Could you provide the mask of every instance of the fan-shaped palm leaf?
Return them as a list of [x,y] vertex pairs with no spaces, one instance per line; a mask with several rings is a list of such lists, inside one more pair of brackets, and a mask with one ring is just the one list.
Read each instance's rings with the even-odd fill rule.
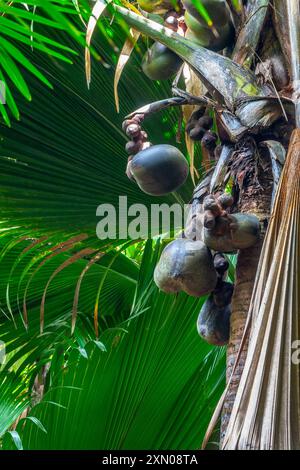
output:
[[[23,226],[29,231],[31,227],[46,232],[64,230],[66,234],[73,234],[79,230],[91,235],[95,235],[97,222],[96,209],[100,203],[111,203],[114,207],[118,207],[119,195],[128,196],[128,204],[141,203],[150,208],[150,203],[173,202],[178,200],[171,195],[163,198],[152,198],[141,192],[137,186],[128,180],[125,174],[126,158],[124,147],[126,140],[120,129],[123,116],[143,104],[170,95],[170,85],[154,84],[139,72],[139,55],[132,58],[132,65],[129,71],[124,73],[124,79],[120,85],[121,109],[121,116],[116,118],[112,83],[114,75],[114,63],[107,69],[100,65],[93,71],[93,79],[90,90],[86,89],[84,77],[84,63],[81,56],[74,65],[51,63],[45,58],[38,56],[40,68],[55,86],[55,94],[45,94],[43,86],[36,82],[33,91],[34,99],[29,108],[21,104],[22,121],[14,125],[13,131],[3,127],[1,132],[4,139],[1,146],[1,156],[0,160],[1,172],[0,198],[4,198],[2,218],[15,226]],[[173,110],[163,112],[145,125],[154,143],[175,143],[177,128],[177,111]],[[111,29],[116,46],[120,47],[124,40],[124,32]],[[109,62],[110,45],[102,41],[99,53]],[[191,180],[180,193],[187,203],[191,191]],[[76,47],[73,41],[69,40],[70,46]],[[156,125],[159,118],[160,125]]]
[[[147,281],[152,275],[157,258],[149,244],[144,256],[138,287],[138,299],[131,313],[131,319],[121,324],[128,332],[109,330],[99,338],[108,347],[105,353],[92,346],[86,348],[88,360],[73,351],[65,364],[65,373],[61,374],[61,366],[54,367],[52,385],[42,401],[33,411],[33,416],[37,417],[46,428],[47,434],[42,433],[28,421],[23,432],[18,428],[25,448],[78,449],[130,449],[135,448],[148,449],[196,449],[224,383],[224,350],[212,348],[198,338],[195,325],[198,310],[203,302],[184,295],[174,298],[158,292],[151,279]],[[57,403],[67,408],[53,408],[48,401]]]
[[[6,124],[12,125],[7,107],[15,118],[19,119],[19,111],[14,88],[28,100],[31,100],[30,86],[24,76],[25,69],[44,84],[52,89],[51,80],[33,63],[35,51],[40,51],[48,56],[65,62],[72,63],[72,59],[75,52],[72,48],[66,46],[64,42],[57,41],[51,38],[52,29],[61,30],[70,35],[83,46],[84,44],[83,36],[77,25],[77,12],[73,2],[62,0],[32,0],[26,3],[19,1],[10,2],[5,0],[1,0],[0,5],[0,80],[4,83],[7,108],[2,102],[0,106],[0,113]],[[88,6],[87,2],[83,2],[86,10]],[[40,27],[45,28],[42,32]],[[22,49],[24,45],[28,47]]]

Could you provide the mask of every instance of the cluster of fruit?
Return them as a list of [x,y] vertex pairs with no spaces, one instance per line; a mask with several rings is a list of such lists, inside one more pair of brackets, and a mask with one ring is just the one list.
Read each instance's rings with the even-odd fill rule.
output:
[[[227,262],[222,253],[233,253],[238,250],[252,247],[260,238],[260,226],[259,221],[254,215],[238,213],[230,213],[234,201],[231,195],[227,193],[217,195],[210,195],[205,197],[199,211],[199,206],[189,219],[183,236],[169,243],[162,253],[160,260],[155,269],[154,278],[155,282],[160,289],[167,293],[176,293],[183,291],[192,296],[198,297],[211,294],[202,307],[197,324],[199,334],[209,343],[217,345],[224,345],[228,340],[229,335],[230,307],[233,286],[224,280],[228,267]],[[140,124],[143,118],[138,115],[131,120],[125,121],[124,130],[132,139],[128,148],[129,153],[135,153],[129,157],[127,172],[130,178],[134,179],[141,189],[145,192],[152,195],[161,195],[175,190],[186,180],[188,173],[188,167],[186,159],[177,148],[169,145],[151,145],[147,140],[147,136],[142,130]]]
[[233,197],[226,193],[217,198],[213,195],[207,196],[204,200],[204,242],[210,249],[227,253],[231,253],[241,249],[246,249],[254,245],[260,237],[260,226],[259,221],[255,215],[239,213],[232,214],[228,213],[228,209],[233,205]]
[[197,322],[197,327],[199,335],[206,341],[211,344],[218,346],[222,346],[228,343],[230,331],[231,301],[234,289],[234,285],[224,280],[229,267],[229,263],[222,253],[216,253],[214,256],[214,265],[218,278],[216,287],[205,302],[199,314]]
[[229,264],[227,260],[222,253],[216,253],[213,257],[211,252],[202,241],[193,241],[188,239],[180,238],[170,242],[163,251],[159,262],[156,267],[154,274],[154,278],[155,282],[160,289],[167,293],[176,293],[183,291],[192,296],[199,297],[205,295],[210,294],[203,306],[198,317],[197,326],[199,335],[206,341],[211,344],[221,346],[227,343],[229,338],[231,307],[231,301],[234,288],[233,284],[225,281]]
[[217,140],[217,135],[210,131],[213,125],[213,119],[207,114],[207,110],[204,106],[199,108],[195,111],[194,111],[189,120],[186,126],[186,131],[190,138],[194,141],[198,141],[202,140],[205,135],[207,134],[213,138],[215,144]]
[[[166,293],[177,293],[182,291],[192,296],[198,297],[209,295],[200,312],[197,324],[198,332],[208,343],[222,345],[228,343],[231,308],[231,301],[234,285],[226,281],[228,266],[228,262],[223,253],[233,253],[240,249],[245,249],[255,244],[260,236],[260,227],[258,219],[254,216],[240,213],[232,214],[233,199],[230,194],[209,195],[192,210],[183,234],[165,247],[154,272],[154,279],[157,286]],[[188,164],[184,156],[176,147],[169,145],[151,145],[141,126],[146,114],[137,114],[123,122],[123,130],[130,139],[126,146],[128,155],[127,176],[136,182],[145,193],[156,196],[162,195],[175,191],[186,181],[188,174]],[[202,17],[203,11],[197,7],[197,2],[191,0],[173,1],[155,1],[141,0],[137,2],[144,11],[164,15],[161,19],[165,26],[212,50],[221,50],[230,44],[234,31],[229,11],[225,0],[202,0],[201,5],[205,7],[206,17]],[[168,79],[180,69],[182,62],[178,56],[161,44],[156,42],[147,51],[142,64],[143,71],[150,79],[157,80]],[[217,135],[212,131],[213,121],[205,106],[200,106],[192,115],[186,126],[186,131],[192,140],[200,142],[217,161]]]
[[192,141],[201,141],[202,151],[206,150],[208,159],[210,161],[217,161],[219,157],[219,146],[217,146],[218,137],[216,133],[211,130],[213,126],[213,118],[208,114],[208,110],[206,106],[201,106],[193,112],[186,126],[185,131]]
[[260,237],[260,229],[259,220],[253,215],[237,213],[232,215],[228,212],[233,204],[233,197],[229,194],[225,193],[218,196],[210,195],[203,199],[202,210],[197,210],[188,221],[188,226],[181,237],[169,243],[163,251],[154,273],[154,279],[157,286],[166,293],[177,293],[182,291],[192,296],[198,297],[209,294],[208,298],[201,309],[198,319],[197,326],[199,334],[208,342],[215,345],[222,345],[228,342],[231,309],[230,305],[234,287],[231,283],[225,281],[228,268],[228,262],[223,253],[233,253],[238,250],[248,248],[257,243]]
[[143,115],[136,115],[132,119],[124,121],[123,125],[123,129],[131,140],[127,143],[126,148],[129,155],[126,173],[128,177],[136,182],[142,191],[149,195],[158,196],[167,194],[177,190],[186,181],[189,171],[187,160],[177,147],[165,144],[153,145],[147,141],[148,137],[146,133],[142,129],[140,125],[143,119]]
[[[225,1],[223,0],[201,0],[201,2],[197,2],[190,0],[183,0],[183,4],[186,10],[185,13],[185,21],[187,28],[186,37],[192,40],[202,46],[215,51],[219,51],[230,45],[234,37],[234,29],[229,10]],[[197,8],[197,3],[199,3],[204,9],[206,15],[203,14],[203,9]]]
[[[134,180],[145,193],[156,196],[167,194],[176,190],[185,183],[189,170],[187,161],[182,153],[176,147],[169,145],[156,145],[152,146],[148,139],[147,133],[143,131],[141,125],[145,117],[145,114],[137,114],[130,119],[126,119],[123,123],[122,127],[127,136],[130,140],[126,143],[126,151],[129,155],[126,173],[129,179]],[[186,131],[193,140],[201,140],[202,146],[208,150],[213,160],[217,160],[217,135],[210,130],[213,124],[213,119],[208,115],[205,107],[199,107],[192,115],[186,127]]]
[[148,137],[147,133],[141,129],[141,123],[145,117],[142,115],[135,115],[132,119],[128,119],[123,122],[122,129],[126,133],[127,137],[132,140],[128,141],[125,148],[127,153],[131,156],[136,154],[144,148],[145,148]]
[[[201,46],[216,51],[221,51],[232,43],[234,36],[234,29],[229,10],[224,0],[202,0],[197,7],[197,2],[192,0],[172,1],[155,1],[139,0],[138,2],[142,10],[159,15],[163,15],[162,20],[165,26],[182,35]],[[142,62],[142,69],[146,76],[153,80],[165,80],[171,78],[180,68],[182,61],[178,56],[162,44],[155,42],[146,53]]]

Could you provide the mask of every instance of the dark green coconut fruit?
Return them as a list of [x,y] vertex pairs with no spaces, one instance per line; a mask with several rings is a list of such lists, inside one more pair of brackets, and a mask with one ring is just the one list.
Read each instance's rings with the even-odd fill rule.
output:
[[185,37],[190,40],[201,46],[208,48],[212,42],[213,36],[212,32],[210,31],[206,28],[202,28],[202,29],[201,33],[200,31],[196,33],[192,30],[189,27],[186,32]]
[[200,27],[197,32],[196,32],[189,28],[186,33],[186,38],[208,49],[215,51],[219,51],[223,49],[231,44],[234,36],[234,31],[231,24],[228,24],[223,27],[217,28],[218,36],[215,35],[212,30],[208,29],[204,27]]
[[214,292],[209,297],[203,305],[197,320],[197,329],[200,336],[207,342],[214,345],[221,346],[227,344],[229,340],[230,328],[231,303],[234,287],[232,284],[221,281]]
[[255,215],[238,213],[227,217],[220,216],[216,218],[214,227],[210,228],[204,228],[204,242],[211,250],[228,253],[235,252],[236,250],[249,248],[255,244],[260,239],[260,224],[258,219]]
[[186,10],[184,16],[186,26],[197,36],[199,35],[199,39],[203,33],[204,37],[210,29],[209,29],[208,25],[204,25],[197,19]]
[[148,194],[156,196],[168,194],[178,189],[187,179],[189,168],[187,161],[184,156],[176,147],[166,144],[163,144],[150,147],[139,152],[132,158],[130,170],[134,178],[141,190]]
[[199,297],[210,292],[216,287],[217,281],[217,275],[214,267],[212,255],[206,246],[200,241],[194,241],[181,238],[175,240],[166,246],[162,253],[160,260],[155,269],[154,276],[154,280],[157,286],[163,291],[167,293],[175,293],[183,291],[192,296]]
[[225,26],[231,20],[229,11],[224,0],[182,0],[183,5],[190,15],[191,15],[200,23],[204,26],[210,26],[205,18],[201,13],[201,7],[204,7],[209,17],[213,24],[216,28]]
[[160,14],[166,13],[168,11],[176,8],[178,4],[179,3],[175,0],[137,0],[137,2],[141,8],[147,12],[154,12]]
[[158,42],[155,42],[147,52],[146,52],[142,62],[142,69],[146,76],[152,80],[166,80],[172,77],[176,73],[177,73],[183,61],[173,52],[165,46]]

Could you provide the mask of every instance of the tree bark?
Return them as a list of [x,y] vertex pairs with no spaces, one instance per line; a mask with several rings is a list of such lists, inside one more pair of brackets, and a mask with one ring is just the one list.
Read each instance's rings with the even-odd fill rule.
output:
[[[264,237],[270,213],[271,198],[272,190],[272,173],[269,158],[261,152],[258,164],[258,174],[253,178],[250,184],[248,180],[240,195],[240,200],[238,208],[239,212],[251,213],[257,216],[261,223],[261,237],[259,242],[254,246],[246,250],[241,250],[238,254],[236,273],[235,288],[232,300],[232,308],[230,338],[227,351],[227,360],[226,379],[229,381],[241,342],[248,313],[257,268]],[[244,366],[247,353],[248,340],[247,339],[241,353],[239,361],[234,373],[232,381],[227,394],[222,413],[221,422],[221,432],[220,441],[221,445],[226,432],[241,376]]]

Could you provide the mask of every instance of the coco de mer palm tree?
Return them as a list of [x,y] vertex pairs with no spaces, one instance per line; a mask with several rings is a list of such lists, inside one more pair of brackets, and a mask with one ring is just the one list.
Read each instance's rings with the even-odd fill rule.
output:
[[[93,1],[91,18],[89,1],[12,2],[0,0],[0,80],[7,80],[7,105],[0,104],[0,113],[7,126],[1,124],[1,224],[0,329],[8,360],[0,374],[0,446],[36,449],[121,449],[125,448],[194,449],[200,445],[210,418],[216,408],[203,443],[204,448],[222,413],[221,449],[299,449],[299,163],[299,2],[278,0],[126,1]],[[95,238],[94,210],[101,199],[114,204],[127,190],[129,200],[149,206],[154,199],[146,194],[150,187],[166,203],[191,199],[192,205],[184,230],[172,243],[122,241],[104,244]],[[99,45],[105,58],[92,51],[102,64],[109,60],[112,45],[124,43],[116,69],[113,91],[109,69],[95,65],[91,76],[90,48],[86,48],[86,69],[90,92],[84,88],[81,60],[69,65],[86,31],[89,46],[96,24],[107,4],[113,16],[102,19],[107,32],[105,45]],[[112,106],[113,92],[119,109],[118,85],[123,68],[137,44],[142,31],[148,51],[130,71],[119,90],[125,117],[123,130]],[[175,127],[174,108],[182,110],[188,160],[183,154],[185,148],[161,128]],[[227,387],[220,401],[224,375],[223,348],[212,348],[208,343],[227,346]],[[13,96],[15,87],[25,98],[34,100],[27,106]],[[157,125],[155,112],[166,109],[163,126]],[[38,81],[55,85],[55,92],[48,95]],[[24,119],[14,124],[13,120],[19,117],[19,106]],[[189,162],[191,174],[183,188]],[[167,77],[174,79],[171,95]],[[185,289],[190,295],[173,293]],[[145,416],[150,418],[145,432]],[[207,292],[206,300],[197,295]],[[167,194],[176,187],[179,193]],[[80,110],[80,120],[73,111]],[[174,171],[168,173],[167,162]]]
[[[156,149],[142,130],[142,122],[154,112],[170,106],[193,106],[195,110],[186,123],[187,139],[200,142],[208,171],[204,186],[202,181],[194,191],[193,201],[196,205],[190,217],[190,224],[183,233],[177,247],[163,254],[164,260],[155,278],[158,285],[167,291],[184,290],[196,296],[193,262],[188,263],[184,257],[185,243],[190,243],[190,250],[201,250],[199,239],[215,254],[215,281],[212,285],[207,274],[211,262],[202,265],[202,272],[198,277],[198,284],[207,279],[207,288],[211,293],[208,315],[200,314],[198,328],[201,335],[209,341],[228,339],[227,360],[227,387],[215,412],[205,440],[205,445],[222,409],[221,447],[225,449],[299,449],[299,364],[292,361],[293,344],[299,337],[299,283],[297,274],[299,266],[299,104],[300,8],[298,0],[277,1],[259,0],[240,2],[207,0],[174,2],[140,2],[141,11],[136,12],[112,2],[97,1],[88,30],[89,42],[95,22],[107,5],[116,18],[125,21],[135,32],[132,48],[138,37],[137,31],[156,41],[146,54],[143,70],[150,79],[164,79],[177,72],[173,86],[174,97],[145,106],[127,117],[123,127],[130,139],[127,175],[139,183],[135,167],[143,157],[143,177],[147,180],[147,171],[157,158],[157,181],[162,177],[168,185],[166,150],[163,145]],[[178,71],[179,62],[170,54],[175,54],[206,88],[200,97],[178,87],[182,70]],[[234,292],[226,287],[224,270],[218,268],[218,255],[238,252]],[[230,334],[223,334],[229,321]],[[182,257],[185,263],[175,262]],[[155,184],[153,173],[149,178]],[[213,118],[216,124],[212,132]],[[194,289],[187,289],[190,283]]]

